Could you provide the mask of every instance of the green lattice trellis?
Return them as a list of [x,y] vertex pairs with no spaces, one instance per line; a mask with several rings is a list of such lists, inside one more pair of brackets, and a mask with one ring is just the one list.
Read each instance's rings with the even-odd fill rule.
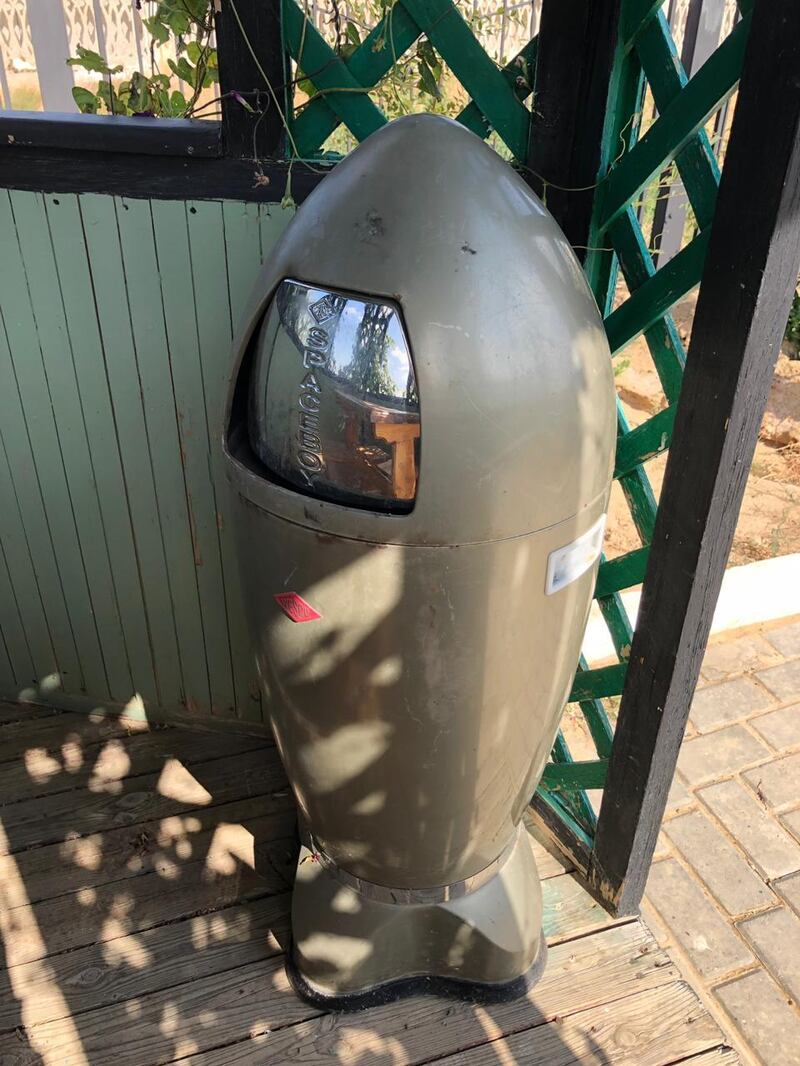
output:
[[[571,699],[590,695],[580,705],[597,748],[598,760],[574,763],[563,737],[559,737],[539,795],[589,847],[596,819],[583,789],[603,787],[610,745],[608,724],[600,697],[621,694],[632,632],[619,592],[643,581],[657,507],[645,469],[646,462],[669,447],[686,354],[669,309],[699,284],[721,175],[704,124],[737,87],[742,65],[753,0],[740,0],[741,21],[690,81],[686,77],[658,0],[627,0],[621,8],[621,30],[610,93],[603,147],[605,178],[599,185],[595,199],[586,271],[604,317],[612,355],[643,333],[668,406],[632,430],[618,401],[618,441],[615,473],[643,546],[601,565],[595,595],[611,635],[620,664],[600,670],[579,669]],[[641,193],[674,160],[695,215],[698,232],[686,247],[663,267],[656,270],[634,207]],[[648,84],[659,116],[640,138],[638,122]],[[619,269],[631,295],[615,310],[614,298]],[[623,137],[626,153],[617,159]]]
[[[668,406],[632,430],[618,401],[618,440],[615,473],[643,546],[617,558],[601,561],[595,595],[619,660],[615,665],[590,670],[582,658],[569,699],[580,706],[598,756],[590,761],[575,761],[561,732],[557,739],[539,791],[540,798],[590,849],[597,820],[585,790],[603,788],[614,734],[602,699],[621,695],[633,632],[619,593],[642,582],[658,508],[644,465],[669,447],[686,354],[669,309],[700,283],[719,182],[719,166],[703,126],[738,86],[753,0],[738,0],[742,19],[691,80],[687,80],[659,0],[623,0],[603,140],[600,180],[596,190],[585,269],[603,315],[613,355],[643,333]],[[312,26],[294,0],[282,0],[285,47],[321,93],[290,120],[294,147],[301,157],[314,156],[339,124],[344,123],[359,141],[388,121],[368,93],[423,33],[429,38],[472,99],[457,119],[482,137],[495,130],[517,162],[526,163],[532,115],[523,103],[530,90],[520,82],[516,57],[501,71],[483,49],[451,0],[396,0],[385,17],[348,59],[340,58]],[[698,224],[696,237],[671,260],[657,271],[635,210],[642,192],[674,160]],[[648,85],[658,116],[642,135],[639,122]],[[619,270],[630,294],[620,306],[613,307]],[[537,44],[534,38],[520,54],[530,70],[534,68]],[[386,19],[391,19],[392,48],[373,47],[390,33]]]
[[520,75],[520,59],[526,70],[534,68],[536,42],[532,40],[502,71],[486,53],[451,0],[396,0],[373,30],[347,60],[339,56],[314,27],[294,0],[282,0],[282,22],[285,47],[293,60],[299,64],[319,95],[289,121],[294,150],[302,159],[316,156],[331,133],[343,123],[360,142],[388,121],[368,94],[423,34],[433,44],[472,100],[457,117],[459,121],[482,138],[495,130],[516,160],[526,160],[531,114],[522,102],[531,92]]

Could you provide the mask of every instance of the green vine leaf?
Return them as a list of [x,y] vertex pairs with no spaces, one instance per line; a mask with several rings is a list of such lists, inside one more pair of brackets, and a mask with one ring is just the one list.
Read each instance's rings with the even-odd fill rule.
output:
[[72,95],[75,102],[81,112],[87,114],[96,114],[99,110],[102,102],[92,91],[80,86],[74,86],[72,89]]
[[77,47],[77,56],[70,58],[66,61],[68,65],[81,67],[88,71],[108,75],[121,72],[123,68],[119,65],[112,68],[108,66],[105,59],[98,53],[79,45]]

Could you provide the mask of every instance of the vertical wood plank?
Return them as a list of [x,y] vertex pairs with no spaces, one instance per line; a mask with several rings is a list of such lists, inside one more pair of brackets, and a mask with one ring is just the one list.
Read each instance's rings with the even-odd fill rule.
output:
[[[32,564],[29,545],[13,482],[4,436],[17,430],[18,400],[8,382],[10,359],[5,332],[0,327],[0,502],[0,544],[9,584],[0,607],[0,618],[18,681],[35,686],[39,680],[59,673],[58,663],[36,575]],[[12,440],[11,454],[16,460],[23,456],[21,440]],[[29,470],[32,465],[29,450],[25,456]],[[16,690],[8,690],[5,695],[17,695]]]
[[171,605],[180,659],[186,709],[208,712],[210,705],[209,685],[194,554],[177,422],[151,210],[148,201],[119,199],[117,203],[117,219],[123,256],[123,267],[139,381],[145,429],[152,470],[158,517],[169,583]]
[[[51,403],[89,596],[88,604],[95,619],[89,636],[97,638],[98,646],[85,647],[82,638],[79,647],[82,660],[101,657],[111,697],[122,701],[130,696],[131,680],[116,601],[94,475],[85,429],[82,404],[74,367],[72,346],[65,315],[43,197],[35,194],[12,192],[10,196],[16,222],[22,256],[30,283],[29,287],[46,378],[46,393]],[[94,689],[94,679],[87,674],[87,688],[92,695],[101,696],[103,691]],[[77,614],[83,605],[69,601],[70,614]],[[57,461],[53,454],[50,463]]]
[[533,175],[534,187],[541,191],[543,178],[548,209],[553,213],[579,257],[585,259],[594,198],[593,191],[601,170],[608,99],[617,43],[621,0],[597,0],[589,5],[583,0],[544,0],[540,24],[529,165],[540,177]]
[[[36,673],[10,577],[4,545],[3,531],[0,523],[0,695],[9,698],[18,696],[20,691],[36,684]],[[0,447],[0,500],[4,501],[3,511],[11,506],[11,501],[2,493],[8,482],[4,451]]]
[[80,203],[101,335],[106,355],[106,368],[120,447],[126,497],[132,520],[138,565],[155,669],[158,699],[163,708],[182,707],[183,691],[180,659],[171,602],[169,582],[142,402],[141,391],[123,270],[123,253],[120,243],[114,198],[90,194],[81,197]]
[[95,481],[105,538],[105,544],[113,579],[113,594],[120,619],[130,677],[129,690],[117,698],[126,700],[137,691],[147,703],[157,703],[154,667],[123,472],[101,338],[78,197],[70,194],[46,195],[45,202],[60,291],[72,344],[75,374],[81,399],[89,453],[90,470]]
[[210,467],[214,483],[217,524],[219,529],[223,574],[233,669],[236,706],[241,718],[261,720],[261,700],[251,643],[245,620],[240,577],[232,528],[228,521],[231,499],[225,478],[220,444],[223,408],[230,368],[232,336],[222,204],[197,201],[187,203],[192,275],[206,410],[206,424],[210,447]]
[[[280,87],[286,79],[284,67],[279,0],[236,0],[235,8],[230,2],[217,5],[215,21],[223,117],[223,136],[226,155],[256,159],[277,156],[283,133],[283,124],[262,72],[266,75],[274,89],[281,109],[286,112],[285,91]],[[234,91],[247,102],[247,109],[233,95]]]
[[259,221],[261,248],[261,259],[262,263],[267,260],[274,245],[282,235],[294,216],[294,210],[283,208],[278,204],[260,204],[259,209]]
[[795,0],[756,0],[735,115],[695,315],[689,351],[609,769],[590,873],[595,890],[621,914],[635,911],[643,891],[730,548],[800,261],[800,9]]
[[211,713],[234,716],[235,708],[230,646],[214,488],[210,466],[210,450],[199,343],[192,283],[188,230],[184,203],[154,200],[152,207],[158,264],[184,469],[186,496],[194,546],[194,555],[208,668]]
[[[60,457],[60,450],[44,383],[38,339],[30,305],[8,192],[0,192],[0,232],[7,234],[0,257],[0,288],[7,345],[1,354],[4,358],[0,371],[1,423],[14,489],[56,653],[56,659],[64,688],[72,692],[83,691],[86,687],[68,607],[68,588],[79,603],[81,593],[88,604],[80,554],[75,550],[74,525]],[[81,628],[84,633],[92,622],[84,607]],[[105,690],[105,678],[96,678],[100,693]],[[33,592],[20,589],[17,597]]]
[[222,206],[228,280],[228,289],[232,328],[234,333],[256,279],[261,263],[259,205],[252,203],[224,202]]

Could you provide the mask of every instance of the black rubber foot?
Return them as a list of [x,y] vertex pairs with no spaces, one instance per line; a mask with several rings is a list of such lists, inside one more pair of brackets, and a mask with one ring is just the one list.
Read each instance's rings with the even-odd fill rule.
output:
[[547,963],[547,946],[543,939],[538,957],[530,969],[520,977],[504,983],[485,983],[438,976],[419,976],[399,979],[376,986],[363,992],[340,995],[328,995],[320,992],[307,983],[296,966],[293,945],[287,950],[285,966],[288,979],[295,993],[308,1004],[325,1010],[354,1012],[389,1003],[411,996],[432,995],[467,1001],[479,1005],[513,1001],[527,994],[542,976]]

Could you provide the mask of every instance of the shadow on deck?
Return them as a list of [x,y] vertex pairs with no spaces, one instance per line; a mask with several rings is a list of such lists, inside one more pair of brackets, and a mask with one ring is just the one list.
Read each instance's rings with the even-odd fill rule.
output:
[[546,975],[525,1000],[489,1007],[423,996],[355,1014],[323,1014],[296,999],[282,969],[296,844],[293,802],[275,748],[261,739],[174,728],[149,730],[143,723],[52,712],[44,708],[0,705],[0,924],[5,968],[0,971],[0,1062],[5,1066],[143,1066],[180,1060],[188,1066],[282,1063],[408,1066],[436,1061],[452,1066],[557,1066],[579,1063],[655,1066],[688,1060],[694,1066],[735,1066],[719,1028],[639,921],[613,923],[558,859],[537,844],[550,956]]

